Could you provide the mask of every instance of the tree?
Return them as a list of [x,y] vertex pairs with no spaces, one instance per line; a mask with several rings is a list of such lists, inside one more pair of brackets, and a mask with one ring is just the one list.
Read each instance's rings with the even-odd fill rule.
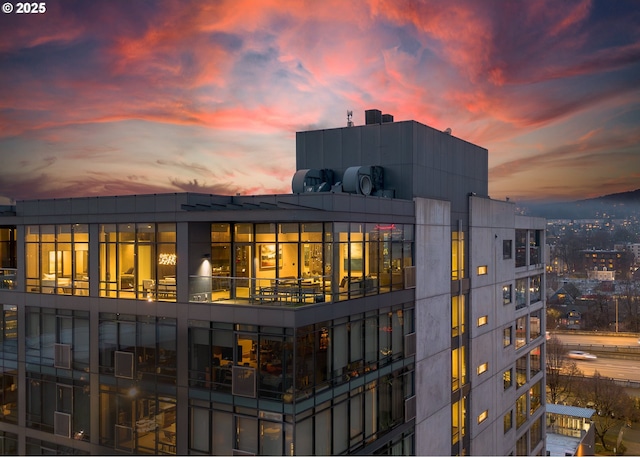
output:
[[584,314],[584,328],[594,330],[609,330],[609,325],[612,320],[610,317],[609,300],[608,296],[601,294],[597,294],[594,298],[592,303]]
[[576,234],[572,232],[568,232],[560,237],[557,242],[554,251],[558,258],[562,260],[568,271],[574,271],[581,266],[582,258],[580,251],[584,249],[587,244],[584,236]]
[[566,401],[572,394],[576,384],[576,381],[582,377],[582,372],[577,368],[577,364],[566,357],[567,351],[563,343],[557,337],[553,337],[547,341],[546,348],[547,397],[548,403],[558,403]]
[[560,324],[561,313],[558,309],[549,307],[547,307],[546,312],[546,316],[547,328],[558,328],[559,322]]
[[638,291],[637,285],[628,280],[623,283],[623,291],[618,298],[618,303],[619,321],[624,321],[626,331],[636,332],[640,332],[640,291]]
[[594,417],[595,434],[600,440],[604,449],[608,449],[605,439],[607,432],[617,425],[627,420],[631,415],[633,405],[631,399],[625,391],[623,387],[615,383],[613,379],[604,377],[596,371],[592,378],[584,378],[579,387],[579,396],[596,410]]
[[619,227],[615,229],[612,238],[614,243],[634,243],[638,242],[638,236],[633,233],[627,229],[623,227]]

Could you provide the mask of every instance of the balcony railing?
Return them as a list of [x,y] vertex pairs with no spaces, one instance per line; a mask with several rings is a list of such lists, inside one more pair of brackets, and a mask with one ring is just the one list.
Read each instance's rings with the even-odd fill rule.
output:
[[282,278],[260,278],[213,276],[209,277],[197,276],[191,276],[189,286],[189,302],[245,304],[280,306],[296,306],[331,301],[331,283],[328,277]]
[[17,285],[16,276],[16,269],[12,268],[2,268],[0,271],[0,289],[11,290],[15,289]]
[[287,306],[291,307],[326,302],[332,302],[389,292],[393,290],[402,290],[405,286],[402,273],[382,275],[381,280],[376,276],[345,276],[339,281],[334,281],[331,276],[318,276],[294,278],[264,278],[217,276],[190,276],[189,281],[189,301],[199,303],[223,303],[280,306]]

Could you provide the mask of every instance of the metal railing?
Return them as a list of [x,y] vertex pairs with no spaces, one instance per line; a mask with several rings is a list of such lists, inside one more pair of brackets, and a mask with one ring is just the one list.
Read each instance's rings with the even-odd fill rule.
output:
[[189,301],[197,303],[225,303],[278,306],[298,306],[308,304],[319,303],[331,300],[331,283],[329,277],[318,276],[297,278],[261,278],[218,276],[190,276],[189,281]]

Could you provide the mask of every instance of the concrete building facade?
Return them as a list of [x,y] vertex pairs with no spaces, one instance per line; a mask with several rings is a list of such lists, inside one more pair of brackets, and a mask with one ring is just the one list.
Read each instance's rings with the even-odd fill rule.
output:
[[190,193],[20,201],[0,214],[0,237],[3,263],[0,302],[3,306],[3,414],[0,418],[0,436],[6,452],[37,453],[233,454],[302,455],[351,454],[436,454],[533,455],[544,452],[544,260],[544,220],[516,216],[514,204],[488,198],[487,150],[414,121],[393,122],[391,117],[370,109],[367,125],[297,133],[296,145],[297,171],[292,180],[292,194],[231,197]]

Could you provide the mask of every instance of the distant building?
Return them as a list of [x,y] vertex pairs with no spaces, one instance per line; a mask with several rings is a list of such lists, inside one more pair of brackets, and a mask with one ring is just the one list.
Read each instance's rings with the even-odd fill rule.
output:
[[640,264],[640,243],[627,243],[623,244],[614,244],[614,250],[630,252],[633,256],[633,264],[636,265]]
[[[628,277],[630,268],[632,261],[632,256],[630,252],[615,250],[605,250],[593,249],[591,250],[585,250],[581,251],[583,262],[583,271],[588,274],[597,275],[602,275],[604,280],[612,280],[611,276],[618,272],[619,278],[623,278]],[[599,277],[595,277],[592,279],[599,279]]]
[[546,409],[547,443],[547,456],[591,456],[595,454],[595,429],[592,418],[596,411],[593,409],[549,403]]
[[603,270],[599,270],[595,266],[593,270],[587,270],[587,278],[590,279],[600,281],[615,281],[615,271],[608,271],[604,266]]

